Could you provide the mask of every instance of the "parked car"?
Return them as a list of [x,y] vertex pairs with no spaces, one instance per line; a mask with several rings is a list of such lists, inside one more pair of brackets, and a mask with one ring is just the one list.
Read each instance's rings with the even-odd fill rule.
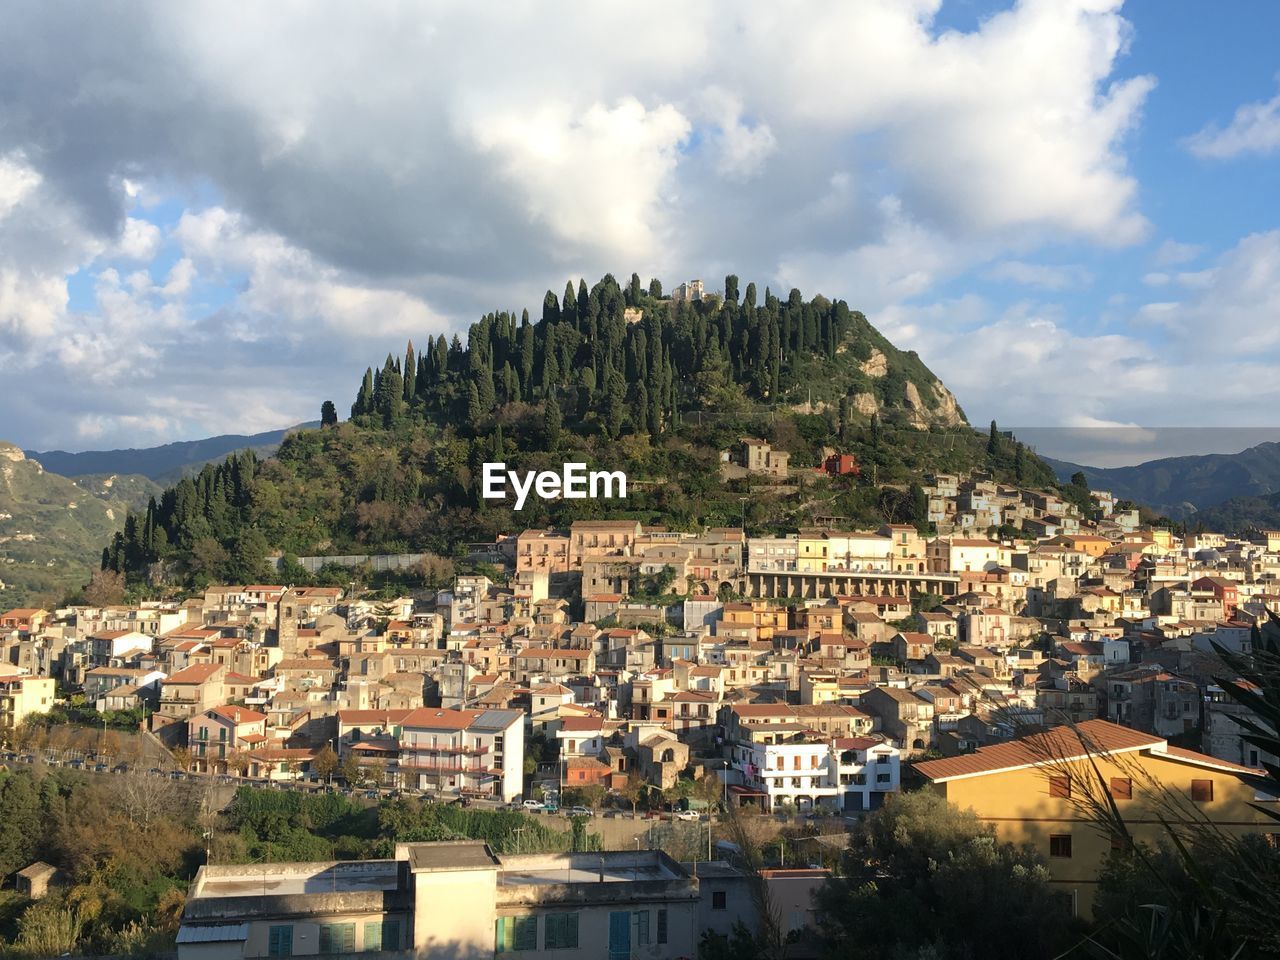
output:
[[697,822],[701,820],[701,815],[697,811],[689,810],[678,810],[673,813],[673,818],[677,820],[689,822]]
[[570,816],[578,816],[595,817],[595,811],[588,807],[580,805],[576,805],[569,809],[568,814]]
[[546,809],[546,805],[540,801],[530,799],[528,800],[524,800],[522,804],[523,809],[530,812],[540,812]]

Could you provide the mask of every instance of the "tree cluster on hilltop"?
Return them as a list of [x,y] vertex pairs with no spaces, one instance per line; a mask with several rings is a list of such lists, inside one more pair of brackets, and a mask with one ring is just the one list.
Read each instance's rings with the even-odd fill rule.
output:
[[[746,523],[752,531],[790,529],[819,515],[844,517],[850,523],[925,522],[927,503],[918,484],[924,473],[987,469],[999,478],[1042,487],[1054,482],[1050,469],[1021,444],[1002,435],[993,444],[965,425],[919,428],[902,407],[911,382],[924,402],[937,397],[936,380],[914,355],[898,351],[844,302],[792,292],[783,300],[727,277],[724,295],[691,302],[665,301],[656,282],[645,289],[634,274],[625,289],[608,275],[591,289],[569,283],[562,298],[548,291],[538,320],[505,312],[486,315],[469,329],[466,344],[439,336],[364,373],[347,422],[338,422],[336,405],[326,400],[319,430],[296,431],[265,461],[245,452],[182,480],[127,519],[123,532],[103,551],[103,566],[136,584],[153,581],[196,587],[212,581],[251,581],[268,576],[262,560],[273,551],[282,552],[295,583],[306,577],[288,556],[430,551],[448,558],[459,544],[529,527],[562,526],[582,518],[627,517],[680,529]],[[626,501],[531,499],[523,510],[479,497],[481,465],[505,460],[512,469],[558,469],[566,460],[626,471],[631,482]],[[719,452],[749,433],[789,452],[798,474],[787,489],[721,478]],[[855,455],[864,469],[860,477],[827,481],[808,471],[832,448]],[[854,396],[878,396],[874,415],[854,403]],[[872,354],[882,369],[867,374]]]

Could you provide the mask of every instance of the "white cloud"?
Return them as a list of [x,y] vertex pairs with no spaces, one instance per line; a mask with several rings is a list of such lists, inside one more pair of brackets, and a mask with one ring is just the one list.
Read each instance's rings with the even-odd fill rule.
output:
[[690,134],[690,121],[668,102],[649,109],[630,96],[612,107],[596,102],[578,114],[566,102],[550,102],[534,113],[476,117],[469,132],[482,151],[498,156],[504,176],[519,188],[521,202],[531,219],[570,247],[599,244],[604,254],[636,264],[654,259],[671,195],[670,177],[676,166],[678,145]]
[[1185,300],[1150,303],[1139,309],[1138,318],[1165,328],[1191,350],[1191,356],[1198,357],[1208,354],[1252,354],[1280,347],[1280,235],[1280,230],[1248,235],[1219,257],[1211,269],[1177,275],[1178,283],[1193,294]]
[[989,279],[1012,282],[1052,290],[1060,290],[1085,286],[1092,282],[1092,275],[1087,269],[1079,265],[1067,264],[1058,265],[1031,263],[1013,260],[999,262],[992,266],[986,274]]
[[1165,267],[1183,264],[1195,259],[1204,252],[1204,247],[1200,245],[1180,242],[1170,239],[1165,239],[1157,249],[1153,257],[1153,264],[1158,267]]
[[250,227],[243,216],[218,206],[183,214],[172,235],[187,257],[177,263],[164,288],[165,292],[189,287],[191,277],[198,271],[221,277],[242,273],[248,275],[235,310],[242,314],[229,330],[240,339],[257,340],[269,335],[304,337],[314,334],[316,323],[334,333],[352,336],[371,333],[411,335],[444,330],[447,323],[420,299],[402,291],[353,282],[306,251],[298,249],[279,236]]
[[[121,4],[108,13],[36,4],[0,36],[0,64],[29,79],[0,115],[0,167],[0,352],[30,366],[50,351],[78,364],[102,350],[107,371],[131,357],[162,403],[199,384],[210,403],[179,418],[189,431],[235,412],[265,409],[311,415],[312,396],[348,364],[367,362],[359,337],[378,340],[461,326],[485,310],[536,305],[545,287],[632,269],[668,279],[733,271],[744,278],[843,297],[870,313],[895,310],[969,270],[997,261],[1012,280],[1055,290],[1087,279],[1073,268],[1033,264],[1046,239],[1118,246],[1147,233],[1124,149],[1153,80],[1122,75],[1129,30],[1117,0],[1020,0],[964,33],[936,28],[940,0],[716,4],[658,0],[642,9],[588,3],[556,17],[536,6],[420,5],[317,11],[309,5],[250,5],[229,21],[214,4]],[[62,391],[28,412],[31,433],[63,430],[62,404],[116,404],[138,394],[78,393],[65,371]],[[201,375],[186,363],[194,344],[208,370],[261,359],[273,393],[250,400],[245,381]],[[102,274],[90,316],[68,315],[66,279],[87,265]],[[188,212],[171,232],[146,222],[159,203],[182,203]],[[102,440],[122,439],[125,421],[111,410]],[[176,367],[194,379],[159,387]]]
[[1184,141],[1187,148],[1198,157],[1212,159],[1229,159],[1247,153],[1267,155],[1280,149],[1280,93],[1268,101],[1248,103],[1239,107],[1227,127],[1221,128],[1211,123]]
[[145,220],[129,217],[125,221],[124,228],[116,247],[116,253],[123,258],[136,261],[148,261],[155,257],[161,243],[161,230],[154,224]]

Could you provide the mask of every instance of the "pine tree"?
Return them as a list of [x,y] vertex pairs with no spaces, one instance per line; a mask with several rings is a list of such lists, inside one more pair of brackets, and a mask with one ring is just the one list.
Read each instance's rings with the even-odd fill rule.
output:
[[987,446],[987,452],[988,456],[996,456],[999,451],[999,434],[996,421],[993,419],[990,424],[989,435]]
[[322,403],[321,414],[321,424],[322,428],[335,426],[338,421],[337,413],[335,406],[331,400],[327,400]]
[[663,290],[661,281],[657,278],[651,278],[649,285],[649,296],[655,299],[662,299],[663,295]]

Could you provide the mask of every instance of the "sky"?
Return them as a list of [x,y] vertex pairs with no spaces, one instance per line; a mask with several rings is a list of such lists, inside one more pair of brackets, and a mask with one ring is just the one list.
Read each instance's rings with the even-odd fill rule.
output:
[[1199,0],[885,0],[608,3],[162,3],[85,4],[49,0],[6,8],[0,51],[0,437],[30,449],[105,449],[266,430],[316,418],[323,399],[347,409],[364,368],[414,338],[462,330],[488,310],[533,308],[570,278],[657,277],[668,287],[697,276],[718,289],[726,272],[771,288],[844,298],[901,347],[915,350],[956,394],[971,421],[1037,431],[1043,448],[1106,466],[1171,452],[1159,439],[1175,427],[1205,450],[1239,443],[1240,430],[1280,427],[1280,4],[1265,0],[1205,4]]

